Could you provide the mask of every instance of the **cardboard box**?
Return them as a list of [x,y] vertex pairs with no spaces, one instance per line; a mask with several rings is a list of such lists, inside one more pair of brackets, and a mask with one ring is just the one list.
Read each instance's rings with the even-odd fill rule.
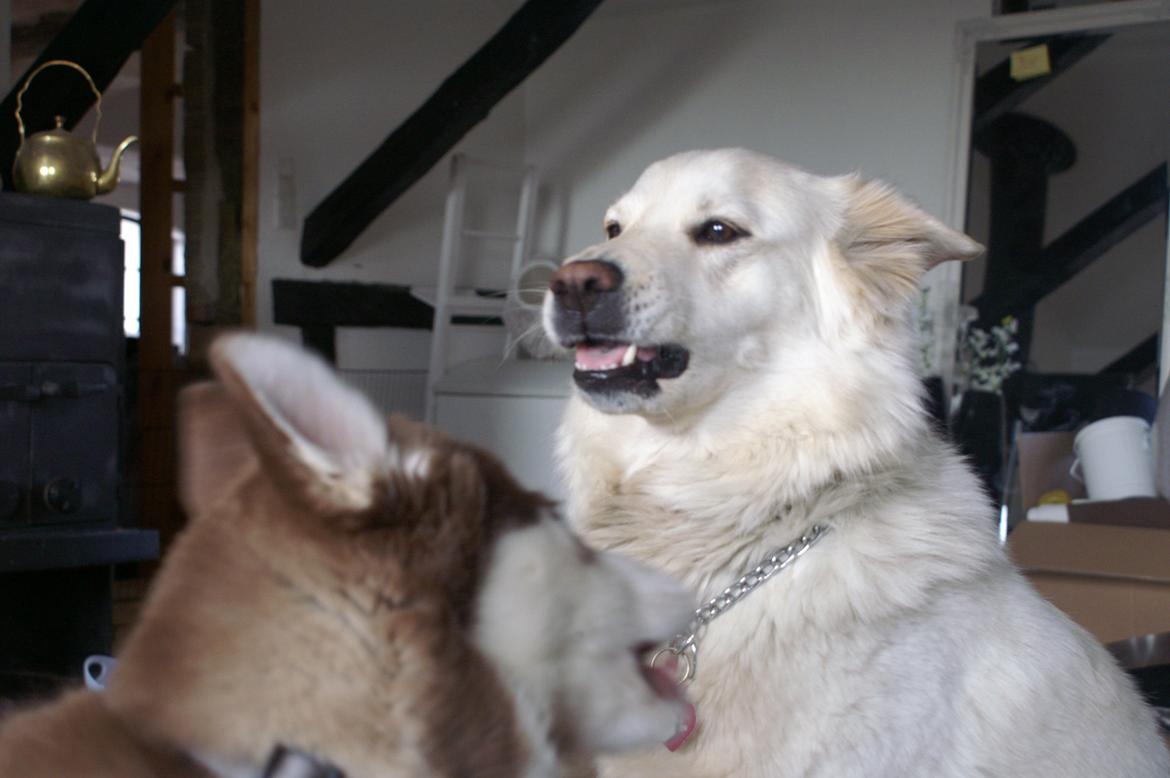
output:
[[1170,530],[1170,503],[1160,497],[1134,497],[1123,500],[1103,501],[1086,501],[1084,486],[1071,475],[1070,471],[1075,458],[1073,451],[1074,432],[1028,432],[1017,436],[1019,471],[1019,503],[1015,508],[1015,515],[1023,519],[1028,509],[1034,507],[1044,493],[1057,489],[1065,491],[1074,502],[1068,507],[1068,521],[1150,527],[1163,527]]
[[1066,524],[1023,521],[1018,525],[1008,538],[1008,551],[1042,595],[1105,643],[1151,633],[1170,631],[1170,529],[1159,529],[1074,522]]
[[1117,525],[1170,530],[1170,503],[1160,497],[1131,497],[1123,500],[1074,502],[1068,506],[1069,521],[1108,525]]
[[1051,490],[1061,489],[1067,492],[1071,498],[1082,498],[1086,496],[1083,484],[1075,479],[1070,472],[1075,457],[1073,450],[1074,432],[1025,432],[1018,435],[1016,441],[1018,454],[1020,498],[1024,510],[1035,506],[1042,494]]

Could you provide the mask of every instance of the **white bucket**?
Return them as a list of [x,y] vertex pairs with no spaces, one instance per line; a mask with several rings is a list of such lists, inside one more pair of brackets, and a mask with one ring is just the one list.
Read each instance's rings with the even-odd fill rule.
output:
[[1084,483],[1090,500],[1110,500],[1156,495],[1153,458],[1151,448],[1149,423],[1143,418],[1131,416],[1116,416],[1099,420],[1086,426],[1076,435],[1073,446],[1076,457],[1070,473]]

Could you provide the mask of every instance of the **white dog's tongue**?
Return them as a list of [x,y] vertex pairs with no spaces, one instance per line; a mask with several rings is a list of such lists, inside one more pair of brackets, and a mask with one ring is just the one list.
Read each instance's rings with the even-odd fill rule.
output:
[[583,344],[577,345],[575,366],[578,370],[593,371],[605,371],[634,364],[635,359],[646,362],[653,360],[660,352],[657,347],[636,347],[629,343]]
[[576,355],[576,368],[583,370],[607,370],[620,366],[629,345],[622,343],[600,345],[592,344],[581,344],[577,346]]

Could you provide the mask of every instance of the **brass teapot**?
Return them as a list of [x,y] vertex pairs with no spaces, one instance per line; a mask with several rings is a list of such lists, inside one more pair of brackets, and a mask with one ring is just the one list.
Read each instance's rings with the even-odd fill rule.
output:
[[[17,96],[16,117],[20,138],[13,168],[13,183],[17,191],[51,196],[86,200],[113,190],[117,183],[122,155],[129,146],[139,140],[133,135],[122,141],[116,149],[108,167],[104,171],[97,153],[96,142],[101,119],[101,94],[87,72],[78,64],[65,60],[51,60],[44,63],[30,74]],[[21,114],[23,96],[34,77],[44,69],[56,65],[68,66],[80,72],[94,91],[96,116],[91,140],[87,141],[74,136],[63,128],[64,118],[56,116],[56,128],[32,134],[26,141],[24,124]]]

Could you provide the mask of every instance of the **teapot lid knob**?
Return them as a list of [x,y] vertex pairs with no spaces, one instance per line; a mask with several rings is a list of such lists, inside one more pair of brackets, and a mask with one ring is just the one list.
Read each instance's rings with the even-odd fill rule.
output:
[[55,118],[56,129],[62,129],[64,122],[64,117],[60,115],[56,115]]

